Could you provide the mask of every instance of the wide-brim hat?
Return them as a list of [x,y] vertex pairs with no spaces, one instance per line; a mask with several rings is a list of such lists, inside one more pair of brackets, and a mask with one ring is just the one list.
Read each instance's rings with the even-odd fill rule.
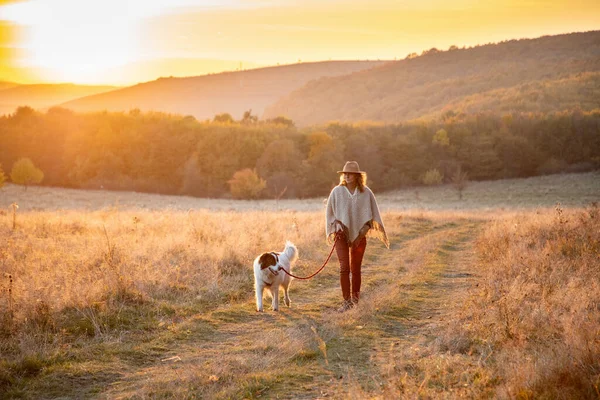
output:
[[347,161],[341,171],[336,171],[340,174],[345,173],[350,173],[363,174],[367,173],[365,171],[361,171],[359,165],[356,161]]

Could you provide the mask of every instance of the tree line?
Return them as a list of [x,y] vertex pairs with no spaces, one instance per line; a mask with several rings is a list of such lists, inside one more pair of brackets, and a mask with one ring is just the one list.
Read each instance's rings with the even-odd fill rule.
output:
[[347,160],[356,160],[369,175],[368,183],[374,190],[381,191],[426,184],[449,182],[458,174],[466,174],[472,180],[511,178],[562,172],[583,171],[600,168],[600,110],[584,112],[579,110],[545,113],[510,113],[482,112],[471,114],[447,111],[439,118],[404,122],[396,124],[360,123],[348,124],[336,123],[301,129],[296,128],[291,120],[282,117],[261,121],[249,112],[238,122],[226,114],[217,115],[212,120],[198,121],[193,117],[155,113],[127,112],[78,114],[62,108],[53,108],[43,114],[27,107],[20,107],[12,114],[0,118],[0,163],[6,170],[21,158],[29,158],[43,173],[43,185],[79,188],[125,190],[204,197],[267,198],[287,198],[324,196],[338,181],[337,172]]

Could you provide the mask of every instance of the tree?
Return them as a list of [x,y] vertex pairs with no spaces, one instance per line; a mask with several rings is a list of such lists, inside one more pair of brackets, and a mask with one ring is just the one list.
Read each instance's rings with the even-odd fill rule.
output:
[[492,179],[498,176],[502,169],[502,162],[499,158],[494,147],[493,137],[480,135],[471,137],[465,140],[465,145],[458,151],[457,156],[458,160],[469,174],[471,178],[476,180],[487,179]]
[[335,140],[325,132],[320,131],[307,134],[309,147],[308,158],[303,161],[302,173],[304,177],[302,196],[310,196],[321,195],[329,192],[339,179],[335,173],[343,164],[343,153],[341,150],[341,143]]
[[42,181],[44,177],[44,173],[34,165],[32,161],[28,158],[22,158],[15,162],[12,168],[10,176],[11,176],[11,181],[16,184],[25,185],[26,189],[29,184],[37,184]]
[[[344,157],[347,160],[353,160],[357,161],[363,170],[368,171],[369,179],[368,185],[373,189],[378,191],[386,186],[382,179],[384,167],[379,149],[379,139],[377,135],[374,135],[364,130],[360,130],[355,134],[351,134],[342,139],[345,146]],[[371,179],[375,176],[375,180]]]
[[267,186],[267,193],[269,197],[277,198],[283,196],[282,191],[285,189],[286,196],[296,196],[299,187],[298,180],[303,157],[293,140],[289,139],[279,139],[272,142],[266,147],[263,153],[257,161],[256,166],[257,173],[266,180]]
[[270,142],[256,162],[256,168],[259,175],[267,178],[279,172],[288,172],[293,173],[297,170],[302,161],[302,154],[292,139],[280,139]]
[[14,115],[13,116],[18,119],[23,119],[31,117],[35,115],[35,111],[32,107],[26,106],[21,106],[16,108]]
[[290,119],[283,116],[279,116],[277,117],[272,119],[268,119],[266,122],[273,124],[282,125],[287,127],[292,128],[295,126],[293,121]]
[[441,117],[442,120],[445,121],[451,120],[453,118],[457,116],[456,112],[455,111],[450,109],[450,110],[444,112]]
[[243,124],[249,125],[254,124],[258,122],[258,117],[254,115],[252,115],[252,111],[251,109],[249,110],[244,112],[241,122]]
[[457,191],[459,196],[459,200],[462,200],[462,194],[463,190],[467,187],[468,183],[468,174],[461,169],[460,165],[456,170],[451,177],[452,184]]
[[259,177],[255,170],[247,168],[242,170],[235,172],[232,179],[228,181],[232,196],[237,199],[257,199],[266,186],[265,180]]
[[0,163],[0,188],[4,186],[5,180],[5,175],[1,165]]
[[222,123],[228,123],[230,124],[235,122],[232,116],[228,113],[221,113],[223,114],[218,114],[213,118],[213,122]]
[[434,47],[430,49],[422,51],[422,57],[423,55],[439,53],[441,51]]
[[199,171],[198,162],[199,156],[197,152],[194,152],[191,156],[186,162],[183,167],[181,193],[188,195],[194,195],[199,196],[206,195],[204,189],[204,185],[202,181],[202,176]]
[[426,185],[431,186],[438,185],[442,183],[443,177],[440,172],[436,169],[429,169],[424,175],[422,179],[422,182]]
[[432,140],[432,144],[435,145],[442,147],[447,147],[451,144],[450,143],[447,131],[444,129],[439,129],[435,134]]
[[504,173],[504,177],[524,177],[534,175],[537,167],[539,166],[540,154],[525,138],[507,133],[501,132],[495,136],[497,141],[495,149],[498,156],[502,163]]

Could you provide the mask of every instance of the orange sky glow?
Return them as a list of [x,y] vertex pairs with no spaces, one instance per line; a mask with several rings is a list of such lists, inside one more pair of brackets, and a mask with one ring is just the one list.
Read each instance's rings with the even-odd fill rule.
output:
[[76,0],[22,0],[18,1],[0,1],[0,80],[22,83],[61,82],[126,85],[152,80],[162,76],[191,76],[242,68],[325,60],[400,59],[413,52],[419,53],[433,47],[443,50],[453,45],[461,47],[523,38],[600,29],[600,0],[455,0],[451,2],[443,0],[117,0],[86,1]]

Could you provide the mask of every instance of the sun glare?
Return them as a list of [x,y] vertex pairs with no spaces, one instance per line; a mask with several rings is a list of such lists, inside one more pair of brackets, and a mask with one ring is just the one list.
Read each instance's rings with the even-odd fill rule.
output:
[[[191,59],[239,60],[258,64],[335,59],[391,59],[433,47],[446,48],[452,45],[473,45],[509,39],[594,29],[598,22],[598,0],[579,0],[576,7],[566,7],[564,0],[550,0],[541,7],[539,1],[496,0],[488,2],[472,0],[457,0],[451,3],[440,0],[423,1],[366,0],[48,0],[23,0],[0,5],[0,22],[19,34],[0,38],[0,48],[18,50],[19,57],[10,60],[9,68],[32,71],[41,80],[49,82],[102,83],[131,83],[132,70],[148,60]],[[173,71],[163,67],[158,76],[169,76]],[[0,78],[10,81],[9,75]]]
[[141,25],[145,19],[163,15],[185,7],[203,8],[210,9],[225,7],[235,7],[243,4],[238,0],[173,0],[168,2],[157,0],[115,0],[93,1],[69,0],[34,0],[10,4],[0,7],[1,18],[23,26],[25,34],[17,47],[22,48],[25,55],[20,61],[21,67],[39,69],[44,74],[43,78],[50,81],[61,81],[93,83],[118,80],[118,77],[107,76],[112,68],[143,59],[146,55],[141,53],[140,39]]
[[4,7],[3,17],[14,22],[25,26],[25,37],[20,45],[25,51],[26,56],[21,61],[23,66],[43,69],[49,76],[43,77],[49,80],[77,82],[93,82],[102,80],[101,73],[108,68],[120,65],[132,61],[136,51],[138,23],[136,18],[129,12],[126,1],[119,8],[116,2],[97,3],[72,0],[17,3]]

